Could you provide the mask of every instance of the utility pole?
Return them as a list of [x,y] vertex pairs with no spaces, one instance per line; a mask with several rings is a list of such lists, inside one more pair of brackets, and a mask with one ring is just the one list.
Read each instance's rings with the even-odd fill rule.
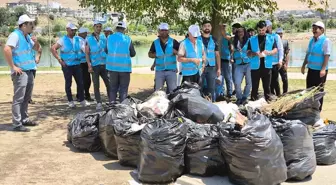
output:
[[327,34],[328,20],[327,22],[328,18],[328,13],[327,15],[328,7],[328,0],[326,0],[325,3],[325,34],[324,32],[325,36]]

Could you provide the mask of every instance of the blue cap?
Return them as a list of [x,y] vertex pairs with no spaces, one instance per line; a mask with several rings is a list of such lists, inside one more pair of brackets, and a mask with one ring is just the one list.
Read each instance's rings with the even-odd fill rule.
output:
[[269,20],[264,21],[266,22],[266,26],[269,27],[267,26],[272,26],[272,22]]
[[276,33],[283,33],[283,29],[281,28],[277,28]]

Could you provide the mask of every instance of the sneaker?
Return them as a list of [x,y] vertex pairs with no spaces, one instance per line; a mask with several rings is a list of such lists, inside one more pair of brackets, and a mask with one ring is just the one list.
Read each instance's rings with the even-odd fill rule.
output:
[[29,120],[25,122],[24,121],[22,125],[27,126],[36,126],[39,124],[33,121]]
[[30,129],[25,127],[26,126],[20,125],[22,126],[15,127],[13,130],[13,131],[20,132],[30,132]]
[[102,103],[97,103],[96,110],[98,111],[103,110],[103,108]]
[[71,108],[72,108],[76,107],[74,102],[73,101],[69,101],[71,102],[68,102],[68,106]]
[[84,107],[90,106],[90,103],[85,100],[84,100],[80,102],[81,106]]

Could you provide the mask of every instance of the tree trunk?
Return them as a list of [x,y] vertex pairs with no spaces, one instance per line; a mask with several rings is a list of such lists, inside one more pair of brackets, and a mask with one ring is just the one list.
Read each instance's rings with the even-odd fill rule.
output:
[[[216,10],[212,9],[211,20],[212,30],[212,34],[215,38],[220,39],[221,35],[220,27],[221,19],[220,15],[219,14]],[[218,3],[217,0],[212,0],[212,4],[213,3],[215,7],[218,7]]]

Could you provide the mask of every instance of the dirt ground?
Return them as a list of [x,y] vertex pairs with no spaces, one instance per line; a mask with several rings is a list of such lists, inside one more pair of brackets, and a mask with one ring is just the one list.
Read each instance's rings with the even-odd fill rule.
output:
[[[67,132],[67,125],[69,121],[77,112],[85,110],[91,111],[95,111],[95,104],[87,108],[68,109],[64,91],[64,82],[62,74],[49,74],[47,75],[38,75],[35,84],[33,99],[37,103],[29,106],[29,111],[32,119],[38,121],[40,125],[32,129],[31,133],[20,133],[12,132],[11,121],[11,103],[13,87],[9,76],[0,75],[0,154],[0,184],[6,185],[23,184],[39,184],[43,185],[48,184],[61,184],[68,185],[72,184],[105,185],[129,185],[128,181],[133,179],[132,174],[133,169],[120,166],[118,162],[105,157],[103,153],[99,152],[95,153],[83,153],[79,152],[68,143],[66,138]],[[153,90],[153,75],[132,75],[130,89],[131,95],[140,98],[148,96]],[[336,179],[333,174],[336,169],[335,165],[330,167],[320,167],[317,172],[318,176],[313,176],[313,180],[306,184],[336,184]],[[206,184],[211,185],[220,184],[229,185],[228,181],[215,182],[203,180],[191,179],[185,177],[180,180],[179,184],[188,184],[192,185],[201,184]],[[326,107],[329,106],[323,114],[330,119],[336,119],[334,108],[336,101],[335,96],[330,96],[326,102]],[[301,81],[293,81],[290,88],[303,86]],[[336,82],[329,86],[336,87]],[[101,92],[105,92],[105,88],[101,88]],[[315,183],[315,179],[320,179]],[[100,87],[104,87],[102,83]]]

